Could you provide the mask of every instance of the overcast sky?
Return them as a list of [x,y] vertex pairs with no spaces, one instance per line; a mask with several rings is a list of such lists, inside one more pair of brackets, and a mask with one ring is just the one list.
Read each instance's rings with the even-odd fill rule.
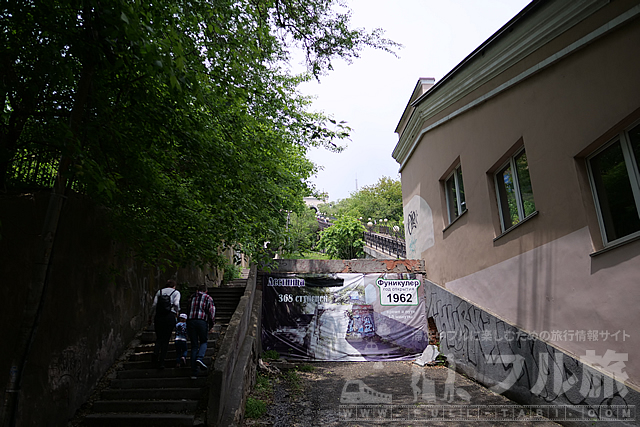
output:
[[322,150],[311,150],[310,159],[324,168],[312,180],[320,191],[328,192],[330,202],[346,198],[357,188],[375,184],[383,176],[398,178],[399,164],[390,156],[399,138],[394,132],[419,77],[433,77],[437,82],[476,48],[525,7],[531,0],[388,0],[346,0],[353,12],[352,21],[354,27],[384,28],[386,37],[404,45],[397,58],[390,54],[368,48],[351,64],[336,60],[333,72],[317,81],[306,83],[299,88],[303,94],[316,96],[313,106],[313,111],[322,111],[338,120],[344,120],[352,128],[351,139],[342,153],[335,154]]

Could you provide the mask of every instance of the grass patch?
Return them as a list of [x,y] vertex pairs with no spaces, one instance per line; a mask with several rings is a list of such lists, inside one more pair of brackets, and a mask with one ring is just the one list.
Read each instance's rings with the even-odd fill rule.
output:
[[288,384],[294,392],[298,392],[301,391],[301,381],[300,376],[299,376],[297,371],[293,369],[286,371],[283,375]]
[[258,374],[256,381],[255,389],[258,391],[268,391],[272,389],[272,387],[270,379],[264,375]]
[[267,411],[268,405],[272,404],[274,393],[274,381],[278,380],[269,377],[269,376],[259,373],[256,378],[255,386],[252,389],[245,405],[245,417],[247,418],[258,419],[264,416]]
[[261,418],[265,414],[267,410],[267,406],[265,402],[261,400],[252,397],[248,397],[245,407],[245,417],[254,419]]
[[[269,408],[274,402],[276,391],[276,387],[285,387],[294,399],[302,393],[304,388],[303,379],[301,375],[302,372],[313,372],[317,368],[309,364],[296,365],[293,369],[288,369],[278,370],[273,373],[257,373],[255,384],[250,393],[245,406],[245,417],[248,419],[254,419],[258,420],[266,416]],[[262,353],[262,360],[277,360],[280,356],[278,352],[272,350]]]

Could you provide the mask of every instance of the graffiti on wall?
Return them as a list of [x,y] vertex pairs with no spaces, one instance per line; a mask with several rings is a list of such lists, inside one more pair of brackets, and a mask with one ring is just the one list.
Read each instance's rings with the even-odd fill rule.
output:
[[404,207],[405,239],[408,259],[420,259],[422,252],[434,245],[434,230],[432,212],[431,208],[422,197],[415,195]]
[[[632,407],[637,404],[640,394],[624,385],[627,375],[624,370],[629,355],[611,350],[599,355],[590,349],[578,359],[572,357],[531,335],[520,330],[433,284],[426,282],[428,291],[428,316],[434,319],[440,338],[440,349],[442,353],[454,355],[458,368],[486,385],[493,391],[521,401],[535,404],[546,403],[561,405],[615,406]],[[598,366],[614,375],[609,376],[591,366]]]
[[77,344],[68,347],[59,354],[53,357],[49,366],[48,372],[49,387],[53,401],[68,401],[72,393],[76,391],[77,385],[83,383],[83,376],[86,376],[87,369],[83,359],[87,353],[87,347],[86,338],[82,338]]
[[418,224],[418,212],[415,210],[411,210],[407,215],[408,220],[407,220],[406,224],[407,230],[407,232],[410,237],[417,228]]

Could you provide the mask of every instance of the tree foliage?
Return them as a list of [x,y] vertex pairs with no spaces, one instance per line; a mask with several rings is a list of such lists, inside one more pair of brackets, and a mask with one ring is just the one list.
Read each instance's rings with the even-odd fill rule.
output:
[[324,204],[319,207],[322,212],[334,216],[349,216],[357,218],[363,218],[363,223],[367,222],[369,217],[377,222],[381,219],[388,219],[388,224],[398,224],[402,222],[403,216],[402,192],[400,179],[394,179],[384,176],[374,185],[366,186],[358,191],[351,193],[350,197],[339,201],[333,204]]
[[365,229],[358,219],[346,216],[335,220],[332,225],[321,232],[321,237],[317,245],[318,249],[325,251],[332,259],[351,259],[364,257],[364,249],[365,243],[363,237]]
[[290,212],[283,248],[284,253],[295,255],[295,254],[304,255],[305,252],[310,252],[314,247],[317,240],[317,236],[319,225],[314,211],[307,208],[298,213]]
[[[243,0],[189,1],[161,0],[152,3],[135,0],[52,0],[44,2],[20,0],[4,3],[0,11],[0,30],[4,41],[0,51],[0,188],[7,190],[28,182],[42,184],[18,175],[16,164],[28,172],[62,171],[70,186],[109,208],[115,234],[130,243],[140,257],[148,261],[175,263],[216,261],[220,245],[237,245],[250,255],[259,253],[265,241],[280,241],[288,210],[302,210],[302,197],[314,191],[308,180],[316,166],[306,158],[308,147],[323,146],[336,151],[350,129],[327,116],[308,111],[310,101],[296,92],[299,82],[324,74],[338,57],[351,61],[365,46],[391,51],[398,45],[383,38],[380,30],[351,29],[349,12],[336,0]],[[292,77],[285,68],[294,48],[303,48],[310,74]],[[23,167],[31,159],[37,159],[37,166]]]

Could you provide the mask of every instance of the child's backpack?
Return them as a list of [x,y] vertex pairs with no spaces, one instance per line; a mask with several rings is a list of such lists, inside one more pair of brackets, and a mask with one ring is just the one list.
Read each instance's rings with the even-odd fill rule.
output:
[[161,289],[159,292],[156,308],[156,315],[161,315],[170,313],[172,304],[171,301],[171,297],[176,290],[174,289],[169,295],[163,294]]

